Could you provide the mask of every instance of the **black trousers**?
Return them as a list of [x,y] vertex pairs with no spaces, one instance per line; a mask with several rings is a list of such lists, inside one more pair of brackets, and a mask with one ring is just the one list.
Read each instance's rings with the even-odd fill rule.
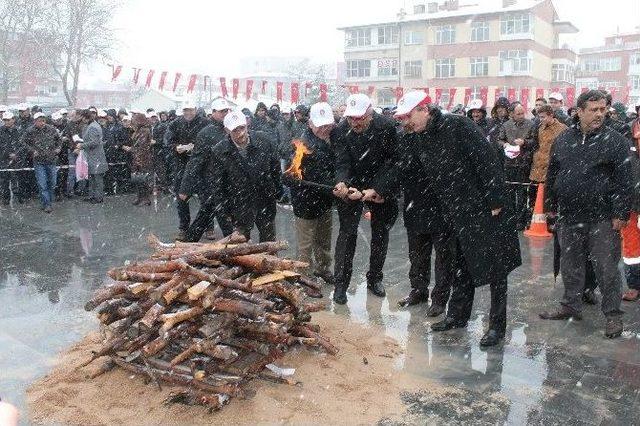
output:
[[431,257],[432,251],[435,247],[435,283],[430,296],[433,305],[446,306],[449,298],[455,271],[455,239],[449,235],[417,232],[407,229],[410,265],[409,276],[411,287],[428,295],[431,273]]
[[209,196],[201,205],[196,217],[189,227],[186,233],[186,242],[198,242],[206,231],[214,226],[214,220],[217,220],[219,226],[224,236],[230,235],[233,231],[233,224],[229,217],[220,212],[213,197]]
[[10,190],[11,176],[12,172],[0,172],[0,201],[4,204],[9,204],[11,195]]
[[181,200],[179,196],[181,184],[185,168],[181,167],[182,168],[176,170],[173,183],[174,192],[176,199],[176,205],[178,214],[179,222],[179,230],[187,232],[191,223],[189,200]]
[[[510,208],[508,209],[514,216],[514,223],[516,223],[522,228],[528,226],[528,219],[529,215],[528,208],[529,195],[528,197],[529,186],[513,184],[507,184],[507,197]],[[529,173],[530,171],[528,167],[505,167],[505,179],[510,182],[514,182],[529,183]]]
[[[458,243],[456,245],[456,269],[451,298],[448,305],[447,316],[457,322],[462,323],[467,323],[471,315],[475,293],[475,287],[471,276],[468,271],[464,257]],[[507,277],[502,278],[497,278],[490,283],[491,299],[489,322],[489,328],[504,334],[506,330],[507,285]]]
[[250,238],[250,233],[254,226],[258,229],[260,242],[275,241],[276,237],[276,228],[275,224],[276,210],[276,199],[261,203],[257,208],[257,212],[253,223],[242,222],[232,218],[233,227],[248,239]]
[[[344,202],[338,201],[337,207],[340,225],[336,245],[334,259],[334,273],[337,287],[346,288],[350,285],[353,267],[353,260],[355,253],[358,228],[364,206],[363,202]],[[367,203],[371,213],[371,234],[369,269],[367,273],[367,281],[376,282],[382,280],[383,276],[382,270],[386,259],[389,239],[389,232],[395,223],[398,215],[398,208],[397,201],[392,199],[381,204],[375,203]]]

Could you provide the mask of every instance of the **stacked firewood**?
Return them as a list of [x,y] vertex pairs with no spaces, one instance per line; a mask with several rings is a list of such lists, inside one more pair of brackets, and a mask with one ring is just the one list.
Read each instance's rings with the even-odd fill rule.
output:
[[163,382],[182,387],[170,395],[169,401],[204,405],[217,410],[232,397],[247,397],[250,393],[246,386],[247,382],[256,378],[291,384],[293,380],[283,375],[271,364],[296,344],[318,347],[333,355],[338,351],[327,339],[319,334],[319,327],[311,323],[311,313],[324,309],[324,303],[308,300],[322,297],[320,284],[299,272],[309,266],[305,263],[276,257],[276,253],[287,248],[286,242],[248,243],[242,236],[235,234],[213,243],[185,243],[165,244],[150,235],[149,242],[154,251],[151,260],[130,264],[107,271],[113,282],[98,290],[85,305],[86,311],[96,310],[105,334],[105,342],[82,367],[104,356],[106,362],[91,376],[95,377],[117,366],[133,373],[145,376],[159,387]]

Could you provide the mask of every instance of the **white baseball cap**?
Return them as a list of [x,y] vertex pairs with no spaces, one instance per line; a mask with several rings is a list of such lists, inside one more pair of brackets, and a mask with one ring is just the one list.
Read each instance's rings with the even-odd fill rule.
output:
[[8,106],[6,105],[0,105],[0,112],[3,112],[8,110]]
[[22,111],[29,110],[29,106],[23,103],[21,104],[19,104],[17,108],[18,111]]
[[467,106],[468,110],[481,109],[483,108],[483,103],[481,99],[475,99],[471,101],[470,101],[468,105]]
[[559,101],[563,101],[563,97],[561,93],[557,92],[554,92],[549,95],[549,99],[554,99]]
[[121,119],[123,121],[128,120],[126,121],[131,121],[131,116],[127,114],[128,115],[123,115]]
[[99,109],[97,112],[97,117],[102,118],[108,117],[106,111]]
[[325,102],[318,102],[320,103],[313,104],[310,109],[310,120],[314,126],[318,127],[334,123],[334,119],[333,112],[330,105]]
[[6,111],[2,113],[2,120],[7,120],[15,118],[13,113],[9,111]]
[[372,104],[371,99],[367,95],[358,93],[359,94],[353,94],[348,97],[346,101],[346,107],[345,111],[343,115],[346,117],[362,117],[366,113],[368,109]]
[[217,98],[212,102],[211,107],[213,111],[218,111],[229,110],[232,108],[228,101],[226,99],[222,98]]
[[52,112],[51,119],[54,120],[58,120],[62,118],[62,115],[58,112],[54,112],[53,114]]
[[195,103],[194,103],[191,101],[186,101],[182,107],[182,110],[191,109],[196,109]]
[[398,102],[396,111],[394,115],[397,117],[406,115],[412,111],[416,107],[420,105],[426,105],[430,103],[431,99],[424,91],[420,90],[414,90],[405,94]]
[[232,131],[238,127],[247,125],[247,120],[245,115],[241,111],[235,110],[226,115],[223,121],[224,126],[227,130]]
[[61,115],[68,114],[68,110],[64,108],[61,109],[57,112]]
[[45,114],[41,112],[38,112],[34,114],[33,119],[35,120],[43,117],[47,117],[46,116]]
[[283,106],[281,109],[281,113],[284,114],[291,114],[292,112],[292,108],[289,106]]

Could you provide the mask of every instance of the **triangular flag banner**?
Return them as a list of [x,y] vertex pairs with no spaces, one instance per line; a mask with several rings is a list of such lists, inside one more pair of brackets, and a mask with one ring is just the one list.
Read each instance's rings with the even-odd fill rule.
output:
[[447,109],[451,109],[454,103],[455,96],[457,91],[457,88],[450,88],[449,91],[449,102],[447,108]]
[[276,82],[276,101],[278,102],[282,102],[283,100],[283,83],[281,82]]
[[375,90],[375,86],[371,86],[373,85],[369,86],[368,87],[367,94],[369,97],[373,97]]
[[158,90],[163,90],[166,82],[166,78],[168,73],[167,71],[163,71],[161,74],[158,87],[160,89]]
[[536,99],[543,98],[544,98],[544,88],[536,88]]
[[197,74],[191,74],[189,78],[187,88],[187,93],[189,93],[193,92],[194,89],[197,81]]
[[138,84],[139,78],[139,77],[141,70],[140,68],[133,68],[134,72],[133,79],[133,84],[136,85]]
[[224,77],[220,77],[220,84],[222,97],[227,98],[228,96],[228,92],[226,84],[226,78]]
[[232,78],[232,97],[235,99],[237,99],[238,94],[239,90],[239,80],[238,78],[234,78],[233,80]]
[[355,94],[359,93],[359,86],[355,85],[350,85],[352,86],[348,86],[348,90],[350,94]]
[[261,94],[266,94],[267,81],[266,80],[262,80],[261,85]]
[[245,92],[246,100],[248,100],[252,97],[253,80],[249,79],[247,80],[246,81],[246,88]]
[[487,107],[488,103],[488,87],[485,86],[480,88],[480,98],[484,107]]
[[528,106],[530,89],[527,87],[521,89],[521,96],[520,98],[523,108],[524,106],[525,112],[528,111]]
[[118,78],[122,71],[122,65],[116,65],[118,66],[112,65],[112,79],[111,81],[113,82]]
[[574,106],[575,102],[575,87],[567,87],[566,92],[566,102],[567,100],[566,106],[570,107]]
[[615,98],[617,93],[617,87],[610,87],[608,90],[608,91],[611,95],[612,99],[612,102],[615,102]]
[[496,102],[499,97],[500,97],[502,93],[500,88],[496,88],[494,94],[494,103]]
[[508,88],[507,97],[510,103],[514,102],[517,100],[516,97],[516,89],[514,88]]
[[312,82],[307,81],[306,83],[305,81],[305,97],[308,96],[309,90],[311,90],[312,86]]
[[396,87],[395,91],[396,101],[398,101],[401,97],[402,99],[403,93],[403,88],[401,87]]
[[437,105],[439,105],[442,97],[442,88],[436,88],[435,91],[435,102],[433,102]]
[[155,73],[155,71],[153,70],[149,70],[147,75],[145,84],[146,88],[149,88],[151,85],[152,80]]
[[182,74],[178,72],[175,75],[173,87],[173,91],[175,92],[179,83],[180,80],[182,76]]
[[466,106],[469,104],[471,95],[471,88],[465,88],[464,97],[464,105]]
[[327,84],[323,83],[320,83],[319,86],[319,91],[320,101],[325,102],[327,102],[328,98],[327,89]]
[[291,103],[296,105],[299,101],[299,83],[295,82],[292,82],[291,85],[290,89],[290,93]]

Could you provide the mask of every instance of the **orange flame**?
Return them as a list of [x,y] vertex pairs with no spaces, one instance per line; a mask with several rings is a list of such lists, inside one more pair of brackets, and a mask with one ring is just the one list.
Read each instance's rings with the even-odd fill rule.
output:
[[291,165],[284,173],[285,173],[297,179],[301,180],[303,179],[301,165],[304,155],[312,153],[305,145],[302,140],[293,140],[292,142],[295,148],[295,153]]

